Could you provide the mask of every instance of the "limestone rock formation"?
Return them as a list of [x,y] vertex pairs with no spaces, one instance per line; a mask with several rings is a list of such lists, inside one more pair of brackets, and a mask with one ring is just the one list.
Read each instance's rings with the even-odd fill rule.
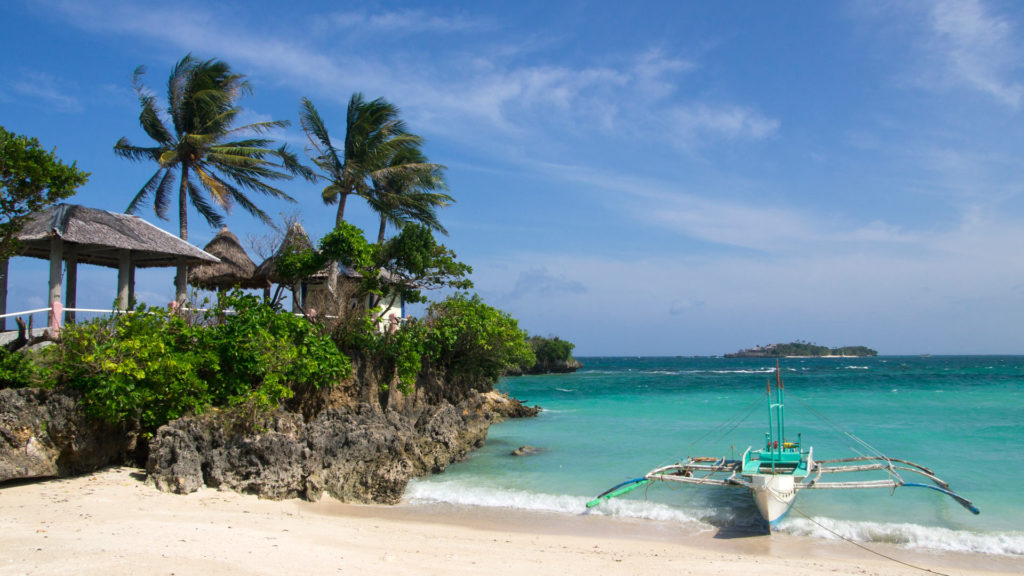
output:
[[367,403],[352,407],[338,407],[325,410],[306,423],[298,413],[279,411],[260,420],[249,430],[239,429],[237,414],[213,412],[195,417],[181,418],[161,428],[151,443],[147,472],[158,489],[185,494],[204,485],[255,494],[270,499],[301,498],[316,502],[324,492],[340,501],[398,503],[410,478],[441,471],[483,444],[493,417],[485,409],[480,394],[473,394],[456,406],[444,402],[398,412]]
[[77,397],[65,391],[32,388],[0,390],[0,481],[65,476],[92,471],[104,466],[123,461],[132,444],[129,432],[121,427],[93,421],[87,418],[77,406]]

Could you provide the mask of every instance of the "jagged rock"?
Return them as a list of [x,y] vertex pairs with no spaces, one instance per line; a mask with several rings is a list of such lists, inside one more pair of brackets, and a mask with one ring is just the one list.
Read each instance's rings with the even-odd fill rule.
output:
[[503,375],[508,376],[539,375],[557,373],[562,374],[575,372],[584,367],[582,363],[575,359],[560,360],[549,362],[543,362],[539,361],[531,367],[527,368],[519,367],[511,367],[504,370]]
[[340,407],[327,410],[305,423],[300,414],[278,411],[255,424],[256,433],[237,427],[238,415],[232,412],[215,412],[179,419],[159,429],[151,443],[147,471],[152,482],[162,490],[187,494],[204,485],[255,494],[269,499],[300,498],[317,501],[324,492],[341,501],[399,503],[410,478],[442,471],[484,443],[488,427],[493,421],[478,393],[458,404],[423,405],[401,412],[380,409],[377,405],[365,403],[355,407]]
[[539,406],[530,407],[525,405],[520,401],[496,390],[491,391],[483,394],[485,409],[494,415],[495,421],[501,421],[508,418],[519,418],[534,417],[538,415],[541,410]]
[[107,465],[124,461],[132,443],[127,430],[122,426],[114,426],[88,419],[77,405],[77,397],[66,391],[32,388],[0,390],[0,481],[73,475],[91,471]]

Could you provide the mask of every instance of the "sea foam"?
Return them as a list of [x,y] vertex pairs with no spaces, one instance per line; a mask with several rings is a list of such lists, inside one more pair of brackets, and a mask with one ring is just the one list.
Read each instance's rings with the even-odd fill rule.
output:
[[883,523],[856,521],[841,521],[828,518],[817,517],[812,520],[789,517],[778,526],[778,531],[795,535],[832,539],[842,538],[862,543],[881,543],[892,544],[912,549],[922,549],[942,551],[978,553],[1011,556],[1024,556],[1024,532],[981,533],[908,523]]
[[549,494],[527,491],[483,487],[456,481],[439,482],[435,481],[423,482],[413,481],[408,486],[405,495],[406,500],[412,505],[438,503],[491,508],[502,508],[576,515],[583,513],[669,522],[699,524],[698,517],[678,508],[654,502],[637,500],[610,500],[593,509],[586,508],[587,498],[577,496]]

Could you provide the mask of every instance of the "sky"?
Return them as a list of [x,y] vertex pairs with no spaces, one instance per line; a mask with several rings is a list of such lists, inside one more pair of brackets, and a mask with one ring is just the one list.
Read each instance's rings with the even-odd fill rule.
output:
[[[439,239],[473,268],[474,293],[515,317],[530,334],[559,336],[576,344],[575,355],[718,355],[762,344],[803,340],[827,346],[866,345],[884,354],[1024,354],[1024,5],[1013,1],[965,0],[858,2],[549,2],[208,2],[138,3],[91,0],[14,0],[0,3],[0,126],[38,140],[92,175],[71,202],[121,213],[156,168],[118,158],[111,149],[121,136],[146,146],[131,74],[144,64],[144,83],[163,99],[170,70],[186,54],[223,60],[248,78],[254,93],[243,98],[244,121],[290,120],[275,137],[301,152],[306,142],[297,122],[300,98],[312,99],[336,139],[343,139],[346,104],[355,91],[398,104],[410,130],[424,137],[429,160],[445,165],[453,204],[440,215],[450,235]],[[294,180],[281,186],[297,203],[255,198],[277,221],[296,216],[315,241],[332,229],[336,208],[322,204],[321,185]],[[47,262],[17,257],[11,264],[9,311],[43,307],[46,296]],[[116,270],[81,266],[78,306],[110,309],[116,290]],[[136,296],[152,305],[173,300],[173,271],[139,270]],[[227,225],[246,243],[274,232],[242,210],[227,215]],[[349,200],[345,217],[375,237],[377,221],[358,198]],[[189,240],[202,247],[216,232],[192,211]],[[139,215],[175,234],[178,221],[160,221],[148,206]]]

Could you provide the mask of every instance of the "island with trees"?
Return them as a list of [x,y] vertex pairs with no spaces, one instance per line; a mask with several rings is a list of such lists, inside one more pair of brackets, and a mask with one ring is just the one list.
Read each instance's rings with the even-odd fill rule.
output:
[[768,358],[791,357],[873,357],[878,355],[877,351],[864,346],[848,346],[833,348],[826,347],[803,341],[797,341],[789,343],[777,343],[740,350],[734,353],[725,354],[725,358]]

